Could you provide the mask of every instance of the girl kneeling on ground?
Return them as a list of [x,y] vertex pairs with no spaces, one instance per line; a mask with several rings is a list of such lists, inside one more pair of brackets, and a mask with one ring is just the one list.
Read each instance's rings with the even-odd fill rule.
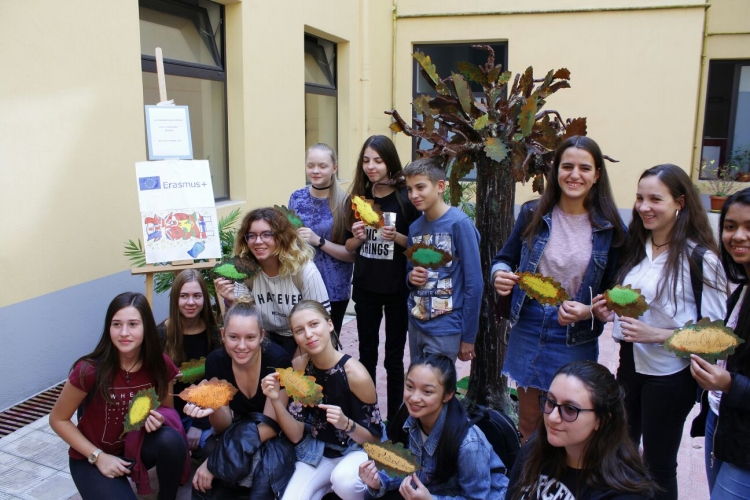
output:
[[414,455],[420,470],[404,479],[389,477],[385,471],[378,471],[373,461],[364,462],[359,469],[360,478],[368,487],[368,492],[372,497],[404,498],[409,500],[437,498],[446,499],[454,498],[484,500],[495,500],[505,498],[508,480],[503,473],[504,465],[480,429],[470,424],[465,408],[455,397],[457,377],[454,362],[445,356],[432,354],[423,359],[412,362],[406,375],[403,398],[404,404],[395,418],[389,425],[389,436],[396,441],[403,441]]
[[[161,351],[155,322],[147,299],[139,293],[125,292],[114,298],[108,308],[101,337],[94,351],[76,361],[50,416],[50,426],[70,446],[69,455],[70,472],[82,499],[137,499],[126,477],[130,476],[137,485],[139,494],[150,494],[147,469],[156,465],[160,500],[175,499],[179,484],[187,480],[189,473],[187,445],[179,414],[173,409],[172,382],[178,371],[173,362]],[[138,391],[153,388],[159,397],[160,408],[150,411],[142,429],[124,435],[124,421],[131,400]],[[81,404],[85,407],[77,426],[71,422],[71,418]]]
[[329,314],[320,303],[306,299],[295,306],[289,317],[295,341],[307,354],[293,359],[294,370],[304,370],[307,375],[312,375],[322,388],[323,403],[311,407],[289,400],[285,391],[280,390],[278,373],[269,374],[262,382],[263,392],[272,403],[278,422],[287,438],[295,443],[297,456],[296,469],[284,495],[283,500],[319,500],[326,493],[332,490],[343,500],[363,499],[366,487],[357,476],[358,466],[368,459],[360,445],[365,442],[379,441],[382,435],[381,421],[374,384],[364,366],[350,356],[336,350],[331,341],[334,330]]

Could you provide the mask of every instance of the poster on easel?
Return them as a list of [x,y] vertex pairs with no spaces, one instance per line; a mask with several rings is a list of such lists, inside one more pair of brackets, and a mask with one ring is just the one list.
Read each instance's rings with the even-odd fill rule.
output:
[[153,105],[145,105],[145,111],[148,154],[149,160],[179,159],[193,159],[193,151],[188,106],[177,106],[170,102]]
[[146,262],[150,264],[155,263],[198,259],[221,258],[221,248],[217,216],[208,160],[166,160],[157,162],[136,162],[136,173]]

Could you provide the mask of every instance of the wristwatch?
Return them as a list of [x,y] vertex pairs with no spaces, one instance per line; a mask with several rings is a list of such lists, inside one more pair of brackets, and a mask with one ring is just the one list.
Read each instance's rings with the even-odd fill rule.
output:
[[323,247],[326,241],[324,238],[321,237],[320,236],[318,245],[315,246],[319,249]]
[[88,455],[88,461],[91,465],[95,464],[97,460],[99,455],[102,451],[101,449],[97,449]]

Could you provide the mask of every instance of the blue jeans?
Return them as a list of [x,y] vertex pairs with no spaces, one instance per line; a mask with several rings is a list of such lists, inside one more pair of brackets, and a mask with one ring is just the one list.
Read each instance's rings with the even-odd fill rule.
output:
[[[726,462],[722,463],[717,476],[713,491],[711,494],[711,500],[745,500],[750,498],[750,470],[740,468]],[[716,460],[713,466],[716,467]]]
[[714,459],[712,464],[711,455],[713,450],[714,440],[714,435],[718,416],[713,410],[709,409],[706,419],[704,452],[706,473],[710,495],[712,493],[717,476],[722,466],[723,462],[717,459]]

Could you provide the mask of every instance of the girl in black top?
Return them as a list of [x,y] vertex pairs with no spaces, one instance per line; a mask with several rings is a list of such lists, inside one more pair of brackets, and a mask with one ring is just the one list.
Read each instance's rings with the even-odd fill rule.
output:
[[591,361],[575,361],[565,365],[557,371],[548,391],[540,396],[540,408],[544,415],[538,425],[536,434],[523,446],[511,473],[508,498],[514,500],[548,498],[563,500],[597,500],[604,499],[633,500],[653,497],[655,487],[649,479],[638,451],[628,437],[623,390],[608,369]]
[[[208,291],[203,277],[199,271],[188,268],[175,277],[170,295],[169,318],[157,326],[160,341],[165,354],[179,367],[181,363],[205,358],[211,352],[221,346],[219,332],[211,306]],[[175,398],[175,409],[183,416],[182,420],[188,439],[188,444],[191,451],[203,446],[207,437],[211,434],[210,424],[207,418],[193,419],[181,413],[185,403],[181,398]],[[177,380],[174,384],[174,393],[178,394],[189,385]]]
[[396,413],[402,401],[404,378],[403,358],[408,324],[406,274],[406,260],[403,253],[408,244],[408,226],[421,215],[409,201],[402,174],[402,165],[393,142],[385,136],[375,135],[366,140],[361,150],[350,194],[375,200],[384,213],[385,227],[376,230],[354,219],[352,212],[349,219],[353,235],[345,244],[347,250],[356,253],[353,277],[353,294],[358,329],[360,362],[365,366],[373,381],[376,381],[376,368],[378,361],[379,331],[382,318],[385,313],[385,357],[384,364],[387,374],[388,415],[391,419]]

